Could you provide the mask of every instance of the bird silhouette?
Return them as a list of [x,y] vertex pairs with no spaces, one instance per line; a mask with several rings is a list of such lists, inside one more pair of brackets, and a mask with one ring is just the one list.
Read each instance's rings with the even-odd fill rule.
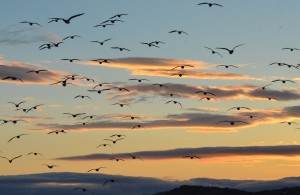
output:
[[180,77],[184,76],[182,75],[187,75],[187,73],[174,73],[169,76],[173,76],[178,75]]
[[168,101],[164,104],[167,104],[173,102],[175,104],[181,105],[180,106],[182,110],[182,104],[180,102],[173,100],[169,100],[171,101]]
[[287,80],[281,79],[277,79],[270,82],[280,82],[284,83],[289,82],[294,83],[296,82],[291,80],[285,79]]
[[194,66],[190,65],[186,64],[188,65],[183,65],[177,66],[171,69],[172,70],[174,70],[178,68],[184,69],[185,67],[189,67],[196,68]]
[[31,26],[36,25],[42,27],[42,25],[38,24],[40,23],[27,21],[23,21],[19,23],[29,24]]
[[113,183],[117,182],[117,181],[113,179],[108,179],[110,180],[106,180],[102,185],[102,187],[109,183]]
[[19,80],[20,81],[23,83],[23,80],[18,77],[11,76],[7,76],[7,77],[2,78],[2,80],[6,80],[9,79],[15,81]]
[[92,119],[98,116],[96,115],[89,115],[82,118],[83,119],[88,119],[86,118]]
[[26,72],[29,73],[34,73],[39,74],[41,72],[45,72],[49,70],[44,69],[40,69],[38,70],[31,70]]
[[203,100],[203,99],[207,100],[211,100],[212,99],[216,100],[216,98],[207,96],[201,98],[198,100]]
[[[14,124],[17,124],[19,122],[27,122],[28,124],[28,121],[20,119],[13,119],[15,120],[10,120],[8,121]],[[27,112],[27,111],[26,110],[26,112]]]
[[114,62],[114,60],[110,59],[103,59],[99,58],[101,59],[90,60],[93,61],[100,63],[98,64],[107,63]]
[[132,120],[136,119],[140,119],[141,121],[141,118],[136,116],[128,115],[123,117],[124,118],[130,118]]
[[110,158],[107,160],[115,160],[117,162],[122,161],[126,161],[124,159],[120,158]]
[[72,62],[76,61],[80,61],[80,59],[72,58],[63,58],[65,59],[60,59],[62,60]]
[[7,143],[11,142],[13,139],[17,138],[18,139],[25,135],[30,135],[28,134],[21,134],[16,136],[15,136],[9,139]]
[[99,172],[100,169],[106,168],[108,167],[97,167],[99,168],[94,168],[87,171],[88,172],[94,171]]
[[182,157],[182,158],[186,158],[195,159],[201,159],[201,157],[196,156],[192,155],[194,156],[187,155]]
[[142,125],[139,124],[134,126],[130,129],[141,128],[146,128]]
[[224,7],[221,5],[216,3],[212,3],[204,2],[203,3],[199,3],[196,5],[208,5],[210,7],[215,6]]
[[46,166],[50,169],[51,169],[55,167],[58,167],[58,165],[53,165],[43,164],[41,164]]
[[241,106],[242,107],[233,107],[229,109],[228,108],[228,112],[230,110],[236,109],[237,110],[245,109],[248,110],[252,110],[250,108]]
[[171,30],[173,31],[169,31],[169,33],[177,33],[181,35],[182,34],[186,34],[187,35],[189,34],[184,31],[180,30]]
[[138,159],[143,160],[141,157],[130,154],[127,154],[133,159]]
[[121,18],[123,16],[127,16],[129,14],[117,14],[113,16],[108,19]]
[[226,120],[218,122],[215,124],[224,123],[230,123],[228,124],[233,125],[237,123],[241,123],[248,124],[247,122],[236,120]]
[[120,137],[118,138],[123,137],[128,137],[126,135],[120,134],[114,134],[109,137]]
[[285,123],[289,125],[293,124],[300,125],[296,122],[290,121],[284,121],[279,123]]
[[151,85],[162,87],[161,88],[163,87],[168,88],[168,86],[164,84],[156,83]]
[[102,82],[104,83],[100,83],[94,86],[93,89],[97,88],[98,87],[102,87],[103,85],[107,85],[111,83]]
[[197,93],[202,93],[204,95],[210,95],[217,96],[213,93],[208,91],[199,90],[199,91],[194,92]]
[[70,24],[70,21],[75,18],[81,16],[85,14],[86,13],[80,13],[82,14],[77,14],[72,16],[67,19],[63,18],[48,18],[52,21],[48,22],[49,23],[53,21],[56,21],[57,22],[61,20],[62,21],[66,24]]
[[12,161],[18,158],[22,157],[22,155],[18,155],[20,156],[17,156],[11,159],[9,159],[6,157],[0,156],[0,158],[2,158],[8,160],[9,164],[10,163],[14,162]]
[[273,84],[266,84],[268,85],[264,85],[264,86],[260,88],[263,90],[267,89],[265,88],[267,87]]
[[237,66],[233,65],[218,65],[215,67],[221,67],[230,68],[228,67],[239,68]]
[[101,146],[105,147],[110,146],[111,148],[111,145],[109,144],[101,144],[96,147],[96,148],[103,147]]
[[74,113],[76,114],[68,113],[62,113],[65,114],[70,115],[74,118],[76,118],[76,117],[81,115],[85,115],[87,113]]
[[152,42],[146,43],[148,42],[140,42],[140,43],[148,46],[149,47],[155,47],[159,48],[160,47],[156,45]]
[[98,92],[96,93],[101,94],[103,91],[112,90],[109,88],[105,89],[101,89],[99,90],[91,89],[93,90],[88,90],[86,91],[93,92]]
[[107,139],[102,139],[104,140],[112,142],[114,144],[116,144],[116,142],[124,139],[125,138],[120,138],[115,140]]
[[288,47],[286,48],[282,48],[282,50],[288,50],[292,51],[296,50],[300,51],[300,49],[296,48],[292,48]]
[[99,42],[101,41],[91,41],[89,42],[100,43],[98,44],[102,45],[106,42],[110,40],[112,40],[112,38],[108,38],[110,39],[104,39],[106,40]]
[[28,109],[26,112],[27,113],[32,110],[35,110],[39,107],[45,104],[39,104],[37,105],[36,105]]
[[125,22],[123,20],[117,19],[109,19],[105,21],[104,21],[101,23],[100,24],[110,23],[113,24],[116,22]]
[[78,95],[73,98],[77,99],[75,98],[81,98],[82,99],[87,98],[91,99],[92,98],[86,95]]
[[122,47],[110,47],[113,49],[118,49],[120,51],[125,51],[123,50],[130,51],[129,49]]
[[228,54],[233,54],[235,49],[238,47],[243,46],[241,45],[245,45],[246,44],[242,44],[238,45],[234,47],[232,48],[234,49],[223,48],[225,47],[219,47],[215,49],[218,49],[226,50],[230,53]]
[[129,92],[130,90],[126,88],[122,87],[113,87],[109,89],[118,89],[120,91],[125,91]]
[[111,105],[119,105],[121,107],[127,106],[132,108],[129,104],[121,103],[115,103]]
[[91,194],[92,194],[94,193],[90,190],[86,188],[78,187],[76,188],[74,188],[73,191],[76,190],[82,191],[83,192],[87,192]]
[[107,26],[111,26],[115,24],[100,24],[98,25],[93,26],[96,27],[101,27],[105,28]]
[[204,48],[209,49],[212,53],[213,54],[217,54],[221,57],[223,57],[220,53],[208,47],[204,46]]
[[16,108],[20,108],[19,107],[21,104],[26,102],[27,101],[22,101],[18,103],[11,102],[7,102],[13,104],[14,104]]
[[62,41],[69,39],[74,39],[76,37],[82,37],[78,35],[70,35],[72,36],[68,36],[62,39]]
[[147,79],[142,79],[132,78],[134,79],[130,79],[128,80],[141,82],[144,81],[151,81]]
[[40,153],[36,152],[30,152],[26,155],[33,155],[38,156],[36,155],[44,156]]
[[47,134],[50,134],[55,133],[53,134],[65,133],[66,134],[67,133],[66,130],[62,129],[63,130],[56,130],[48,132]]

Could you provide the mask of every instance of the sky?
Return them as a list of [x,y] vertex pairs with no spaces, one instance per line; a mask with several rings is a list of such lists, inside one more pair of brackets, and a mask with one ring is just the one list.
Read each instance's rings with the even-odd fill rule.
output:
[[[100,174],[156,178],[170,181],[197,178],[270,180],[299,175],[299,151],[300,106],[298,58],[300,54],[298,36],[299,1],[259,0],[248,1],[244,0],[214,1],[222,6],[197,5],[202,1],[157,0],[149,1],[128,0],[124,1],[87,0],[21,1],[2,1],[0,36],[0,83],[2,92],[0,96],[0,168],[0,175],[18,175],[55,172],[85,173],[98,167],[105,167]],[[71,19],[69,25],[61,20],[50,22],[52,18],[68,18],[78,14],[82,14]],[[41,49],[43,44],[63,42],[57,46]],[[118,14],[124,14],[116,21],[105,21]],[[98,63],[95,59],[110,59],[109,63]],[[67,78],[68,85],[63,87],[60,82]],[[225,48],[231,49],[236,47],[231,55]],[[31,26],[23,21],[39,23]],[[49,133],[64,129],[65,133]],[[66,75],[76,75],[74,81]],[[14,103],[23,102],[17,109]],[[19,156],[11,164],[8,160]],[[46,165],[57,165],[50,170]],[[106,41],[102,45],[93,41]],[[121,51],[112,47],[127,48]],[[74,117],[70,114],[85,113]],[[180,35],[173,30],[184,31]],[[14,137],[25,133],[20,139]],[[65,59],[73,59],[80,59],[72,62]],[[227,68],[219,65],[234,65]],[[107,26],[94,27],[103,23]],[[157,41],[162,43],[143,44]],[[218,53],[213,54],[207,47]],[[35,74],[36,70],[46,70]],[[15,124],[10,120],[20,120]],[[129,154],[140,158],[133,159]],[[73,39],[65,37],[76,35]],[[213,93],[207,95],[200,91]],[[30,152],[43,154],[35,155]]]

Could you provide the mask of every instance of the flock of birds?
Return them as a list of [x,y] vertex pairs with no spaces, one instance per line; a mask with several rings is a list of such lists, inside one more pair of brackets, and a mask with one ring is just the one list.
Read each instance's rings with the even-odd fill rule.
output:
[[[55,81],[49,85],[60,85],[64,87],[71,85],[77,85],[71,81],[86,81],[95,84],[92,88],[86,91],[100,94],[106,91],[130,92],[130,89],[122,86],[117,86],[109,82],[96,83],[96,79],[74,74],[67,74],[61,80]],[[23,107],[26,103],[26,101],[22,101],[18,102],[7,102],[15,107],[15,111],[20,111],[26,114],[33,112],[45,104],[40,104]],[[128,137],[123,134],[113,134],[108,138],[102,139],[106,142],[100,144],[95,148],[110,147],[126,139]],[[124,22],[123,17],[125,17],[129,14],[122,13],[111,16],[106,20],[94,26],[95,28],[100,27],[105,28],[120,22]],[[39,46],[39,50],[52,49],[56,47],[60,47],[66,40],[80,38],[80,35],[70,35],[57,42],[53,42],[45,43]],[[214,49],[206,46],[203,47],[208,50],[213,54],[223,57],[221,51],[226,51],[230,55],[234,54],[235,50],[245,45],[246,44],[238,44],[232,48],[218,47]],[[85,13],[80,13],[67,18],[61,18],[57,17],[49,18],[49,23],[62,22],[69,25],[74,20],[79,17],[84,17]],[[82,120],[89,120],[96,119],[100,116],[94,115],[90,115],[86,113],[78,113],[64,112],[63,115]],[[216,100],[217,94],[211,91],[199,90],[194,92],[195,93],[204,95],[199,100]],[[25,155],[30,156],[43,156],[43,154],[38,152],[29,152],[24,155],[18,155],[12,158],[9,158],[1,155],[0,158],[4,159],[11,163]],[[295,83],[295,81],[286,79],[274,79],[268,84],[261,87],[261,90],[266,90],[266,88],[276,82],[284,83]],[[228,120],[216,121],[216,124],[221,124],[226,123],[230,125],[234,125],[238,123],[247,124],[249,123],[247,121],[232,119],[234,120]],[[163,41],[154,41],[150,42],[139,42],[146,46],[159,48],[161,44],[167,44]],[[1,126],[9,123],[16,124],[20,122],[29,122],[22,119],[1,119]],[[101,64],[108,63],[113,63],[117,61],[114,59],[97,58],[90,61]],[[299,69],[300,65],[292,65],[281,62],[275,62],[270,64],[270,66],[276,65],[291,68]],[[194,65],[187,64],[183,64],[178,66],[174,66],[171,70],[179,70],[196,68]],[[20,78],[13,75],[8,75],[1,80],[8,80],[24,82],[23,78]],[[40,75],[49,70],[45,69],[26,71],[27,74],[33,74]],[[237,111],[246,110],[250,111],[251,108],[243,106],[236,106],[228,109],[228,111],[236,110]],[[6,143],[10,143],[24,136],[31,135],[29,134],[24,133],[11,137]],[[67,129],[60,129],[47,132],[47,134],[67,134]],[[222,7],[224,6],[216,3],[201,2],[197,5],[206,5],[210,7]],[[182,103],[174,99],[172,99],[165,102],[165,104],[173,104],[178,105],[182,110],[183,106]],[[109,38],[102,41],[94,40],[89,42],[101,45],[102,46],[113,39]],[[36,22],[28,21],[23,21],[19,23],[35,26],[42,27],[42,25]],[[149,82],[150,80],[143,78],[133,78],[129,81],[134,81],[138,83]],[[74,96],[74,99],[92,99],[92,96],[79,94],[79,95]],[[184,35],[189,36],[189,34],[182,30],[172,30],[167,33],[176,33],[180,35]],[[77,187],[72,190],[92,193],[92,190],[82,187]],[[121,107],[131,107],[130,104],[122,102],[117,102],[112,104]],[[87,170],[88,173],[93,172],[97,172],[108,167],[97,167]],[[166,84],[160,83],[154,83],[151,85],[166,89],[170,88]],[[238,68],[238,66],[229,64],[221,64],[216,67],[233,68]],[[185,155],[180,158],[195,159],[201,159],[201,156],[189,155]],[[130,51],[130,49],[123,47],[114,46],[110,48],[121,51]],[[124,115],[123,118],[127,118],[131,120],[142,119],[138,116],[128,115]],[[145,160],[141,157],[132,154],[128,154],[127,158],[141,160]],[[81,61],[81,59],[73,58],[64,58],[60,60],[71,62]],[[103,182],[102,186],[105,186],[110,183],[119,182],[114,179],[108,179]],[[42,165],[50,169],[52,169],[60,165],[42,163]],[[126,160],[123,158],[115,157],[107,159],[117,162]],[[179,71],[170,75],[181,77],[187,74]],[[298,125],[298,123],[291,121],[282,121],[281,123],[290,125],[294,124]],[[172,98],[180,97],[180,94],[170,93],[167,95]],[[263,118],[252,114],[247,116],[251,119],[255,118],[260,120]],[[131,127],[131,129],[141,128],[145,128],[141,123]],[[295,51],[300,49],[296,48],[283,48],[283,50]],[[277,100],[275,97],[265,97],[271,100]],[[83,121],[81,125],[87,125],[87,121]]]

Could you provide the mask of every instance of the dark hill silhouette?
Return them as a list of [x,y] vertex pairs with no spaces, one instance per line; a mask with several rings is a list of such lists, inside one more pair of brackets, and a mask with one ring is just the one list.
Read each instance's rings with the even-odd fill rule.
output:
[[299,195],[300,193],[300,187],[289,188],[285,188],[276,190],[268,190],[257,192],[249,192],[235,189],[225,188],[212,187],[194,186],[184,185],[177,188],[176,188],[166,192],[162,192],[154,194],[155,195]]

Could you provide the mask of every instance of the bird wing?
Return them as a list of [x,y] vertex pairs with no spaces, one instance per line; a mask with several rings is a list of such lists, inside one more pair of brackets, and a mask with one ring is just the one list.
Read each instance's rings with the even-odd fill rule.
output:
[[244,44],[240,44],[236,46],[232,49],[234,50],[234,49],[243,45],[246,45]]
[[80,14],[74,15],[69,18],[68,20],[70,20],[74,18],[85,14],[86,13],[82,13]]

